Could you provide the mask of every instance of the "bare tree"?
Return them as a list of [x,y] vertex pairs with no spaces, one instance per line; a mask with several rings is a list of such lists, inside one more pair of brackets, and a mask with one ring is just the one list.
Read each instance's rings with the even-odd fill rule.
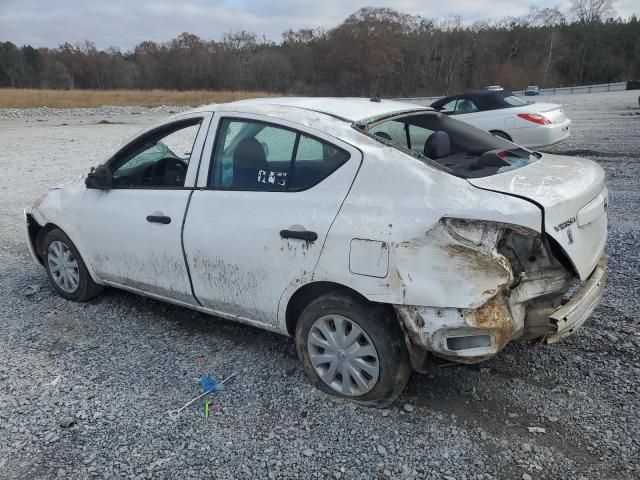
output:
[[315,95],[381,95],[385,97],[452,93],[497,83],[514,90],[530,83],[556,86],[622,81],[640,77],[640,21],[637,17],[612,19],[614,0],[571,0],[571,10],[561,11],[556,8],[531,9],[527,15],[468,23],[458,16],[437,22],[418,15],[408,15],[389,8],[362,8],[334,28],[326,30],[307,29],[286,31],[278,44],[250,32],[243,31],[227,33],[220,41],[207,40],[186,32],[167,42],[142,42],[131,51],[122,53],[118,48],[100,49],[90,41],[47,49],[0,42],[0,86],[94,89],[130,88],[199,89],[247,89]]
[[577,21],[584,24],[588,24],[606,19],[615,15],[614,4],[615,0],[570,0],[571,6],[569,11]]

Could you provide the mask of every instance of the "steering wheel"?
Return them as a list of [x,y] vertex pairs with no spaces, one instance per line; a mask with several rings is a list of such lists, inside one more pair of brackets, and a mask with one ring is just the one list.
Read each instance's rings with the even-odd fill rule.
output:
[[182,186],[184,183],[188,165],[184,160],[172,157],[167,157],[159,160],[152,165],[150,175],[150,179],[151,185],[170,186]]

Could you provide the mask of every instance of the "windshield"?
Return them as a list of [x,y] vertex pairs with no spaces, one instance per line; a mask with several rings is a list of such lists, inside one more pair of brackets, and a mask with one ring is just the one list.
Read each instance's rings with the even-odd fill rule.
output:
[[538,155],[506,140],[479,129],[436,112],[429,112],[421,114],[410,114],[375,123],[369,128],[368,133],[381,142],[422,159],[428,159],[438,164],[452,174],[464,178],[473,178],[484,177],[523,167],[538,160]]

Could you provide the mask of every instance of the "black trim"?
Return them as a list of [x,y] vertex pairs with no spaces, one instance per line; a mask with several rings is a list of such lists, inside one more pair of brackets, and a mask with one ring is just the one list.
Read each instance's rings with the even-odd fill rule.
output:
[[318,238],[318,233],[311,231],[304,231],[284,230],[280,230],[280,236],[285,239],[298,239],[303,240],[309,242],[315,242]]
[[169,190],[192,190],[196,187],[178,186],[162,186],[158,185],[152,186],[114,186],[108,189],[111,190]]
[[171,218],[167,216],[159,215],[150,215],[146,217],[146,220],[151,223],[158,223],[166,225],[171,223]]
[[[244,117],[235,117],[223,116],[218,119],[215,137],[210,157],[209,170],[205,187],[198,190],[240,191],[273,192],[299,192],[309,190],[325,180],[345,164],[351,159],[351,154],[346,150],[324,139],[300,130],[277,123],[261,120],[251,119]],[[290,188],[286,185],[284,189],[272,188],[240,188],[217,186],[219,187],[211,186],[211,178],[215,165],[215,156],[220,138],[220,130],[222,125],[225,120],[253,123],[258,123],[290,131],[300,136],[304,136],[315,140],[323,144],[328,145],[343,153],[347,156],[344,161],[338,165],[315,183],[305,188]]]
[[409,124],[407,123],[406,122],[404,127],[407,145],[407,148],[411,150],[411,142],[409,128]]
[[287,178],[285,180],[285,192],[289,187],[289,185],[294,174],[295,161],[297,156],[298,149],[301,136],[301,132],[298,132],[295,139],[293,148],[292,155],[290,162],[289,170],[287,174]]

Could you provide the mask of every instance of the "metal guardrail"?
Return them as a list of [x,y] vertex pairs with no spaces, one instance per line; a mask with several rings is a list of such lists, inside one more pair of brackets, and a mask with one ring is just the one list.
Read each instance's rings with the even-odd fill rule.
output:
[[[570,94],[583,94],[603,92],[622,91],[634,88],[628,85],[635,82],[620,82],[616,83],[578,86],[540,89],[539,95]],[[430,97],[421,97],[395,98],[394,100],[428,105],[443,96],[434,96]],[[519,91],[513,91],[514,95],[524,96],[524,90]]]
[[438,99],[443,98],[443,96],[436,96],[432,97],[417,97],[397,98],[393,98],[389,99],[394,101],[414,103],[428,105]]
[[[577,94],[594,93],[627,90],[627,82],[617,82],[619,83],[603,84],[591,85],[567,87],[552,88],[540,89],[539,93],[542,95],[547,94]],[[524,91],[514,91],[513,93],[517,95],[524,95]]]

